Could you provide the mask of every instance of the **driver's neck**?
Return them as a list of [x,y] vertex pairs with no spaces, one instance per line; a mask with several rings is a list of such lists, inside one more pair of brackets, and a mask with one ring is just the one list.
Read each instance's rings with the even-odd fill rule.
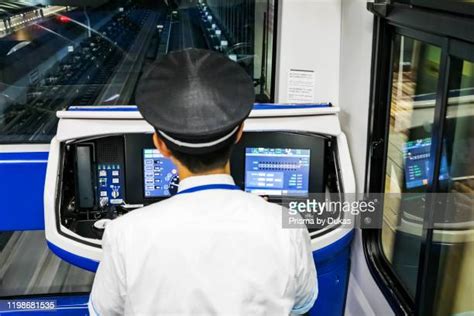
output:
[[228,161],[227,164],[222,168],[218,168],[210,170],[208,170],[204,172],[200,172],[196,173],[192,172],[187,168],[181,164],[177,164],[178,173],[180,180],[181,181],[187,178],[195,176],[213,175],[218,174],[226,174],[230,175],[230,164]]

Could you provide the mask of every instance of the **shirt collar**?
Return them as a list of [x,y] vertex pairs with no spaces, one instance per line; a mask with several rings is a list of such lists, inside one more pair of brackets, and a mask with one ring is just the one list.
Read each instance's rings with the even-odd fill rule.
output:
[[230,175],[226,174],[214,174],[212,175],[192,176],[180,181],[178,191],[179,192],[195,187],[212,184],[223,184],[236,185],[233,179]]

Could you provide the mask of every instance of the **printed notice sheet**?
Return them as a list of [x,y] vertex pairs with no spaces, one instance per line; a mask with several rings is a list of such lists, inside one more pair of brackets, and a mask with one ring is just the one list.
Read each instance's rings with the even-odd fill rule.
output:
[[313,103],[315,98],[315,72],[311,70],[302,70],[290,69],[288,76],[288,103]]

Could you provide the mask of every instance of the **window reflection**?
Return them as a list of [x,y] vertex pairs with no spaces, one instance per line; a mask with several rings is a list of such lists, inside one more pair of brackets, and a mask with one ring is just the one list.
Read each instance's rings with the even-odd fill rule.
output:
[[452,56],[451,61],[447,110],[445,122],[445,133],[443,145],[446,153],[449,176],[448,180],[441,182],[441,191],[449,193],[441,198],[445,205],[435,210],[436,229],[433,238],[433,264],[439,264],[439,269],[433,310],[439,315],[470,313],[474,310],[474,302],[472,298],[474,287],[473,277],[474,269],[474,166],[472,162],[474,158],[474,63],[457,58]]
[[417,292],[417,283],[421,246],[425,241],[422,234],[428,198],[435,202],[432,207],[434,226],[429,228],[433,231],[427,280],[426,301],[423,306],[433,315],[447,315],[469,313],[474,310],[473,292],[474,256],[474,168],[473,162],[474,153],[474,63],[454,57],[450,57],[448,100],[441,151],[437,192],[427,197],[426,192],[433,177],[431,150],[434,114],[438,82],[441,49],[437,47],[403,36],[396,36],[394,50],[388,153],[385,180],[384,223],[382,230],[382,246],[387,259],[391,262],[394,271],[414,299]]
[[134,104],[136,84],[144,66],[170,51],[192,47],[217,51],[240,64],[254,80],[258,101],[269,101],[271,97],[272,73],[274,0],[167,0],[163,1],[147,0],[96,1],[86,0],[68,1],[69,6],[57,6],[55,1],[31,1],[5,1],[0,4],[0,142],[48,142],[56,132],[56,111],[72,105],[119,105]]
[[388,154],[386,166],[384,212],[384,222],[382,230],[382,244],[387,259],[391,262],[396,273],[411,295],[415,297],[419,255],[421,243],[421,226],[423,222],[425,200],[424,195],[429,181],[430,171],[431,130],[434,116],[435,101],[438,82],[441,48],[403,36],[396,36],[394,50],[391,97]]
[[[72,105],[133,105],[135,101],[135,87],[144,67],[170,51],[192,47],[216,51],[239,63],[253,79],[258,101],[266,102],[271,100],[274,35],[275,0],[71,0],[63,1],[9,0],[0,2],[0,143],[48,143],[55,134],[57,126],[56,111]],[[27,294],[90,292],[93,274],[70,265],[53,255],[47,248],[43,232],[0,232],[0,296],[13,296]]]

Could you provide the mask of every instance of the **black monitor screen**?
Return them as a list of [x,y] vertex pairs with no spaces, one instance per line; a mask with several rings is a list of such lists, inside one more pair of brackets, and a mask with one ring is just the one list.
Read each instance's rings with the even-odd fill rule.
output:
[[165,197],[176,194],[179,182],[179,178],[177,173],[177,169],[170,159],[166,158],[156,149],[145,148],[143,151],[143,169],[144,175],[143,179],[144,183],[144,192],[145,198],[154,198]]
[[[430,173],[430,162],[431,138],[423,138],[420,139],[409,141],[404,145],[405,171],[405,176],[406,188],[410,189],[427,186]],[[444,180],[449,178],[446,155],[443,153],[441,161],[440,175],[438,179]]]
[[245,191],[255,193],[260,195],[279,196],[305,196],[309,193],[310,149],[268,148],[247,147],[245,151]]

